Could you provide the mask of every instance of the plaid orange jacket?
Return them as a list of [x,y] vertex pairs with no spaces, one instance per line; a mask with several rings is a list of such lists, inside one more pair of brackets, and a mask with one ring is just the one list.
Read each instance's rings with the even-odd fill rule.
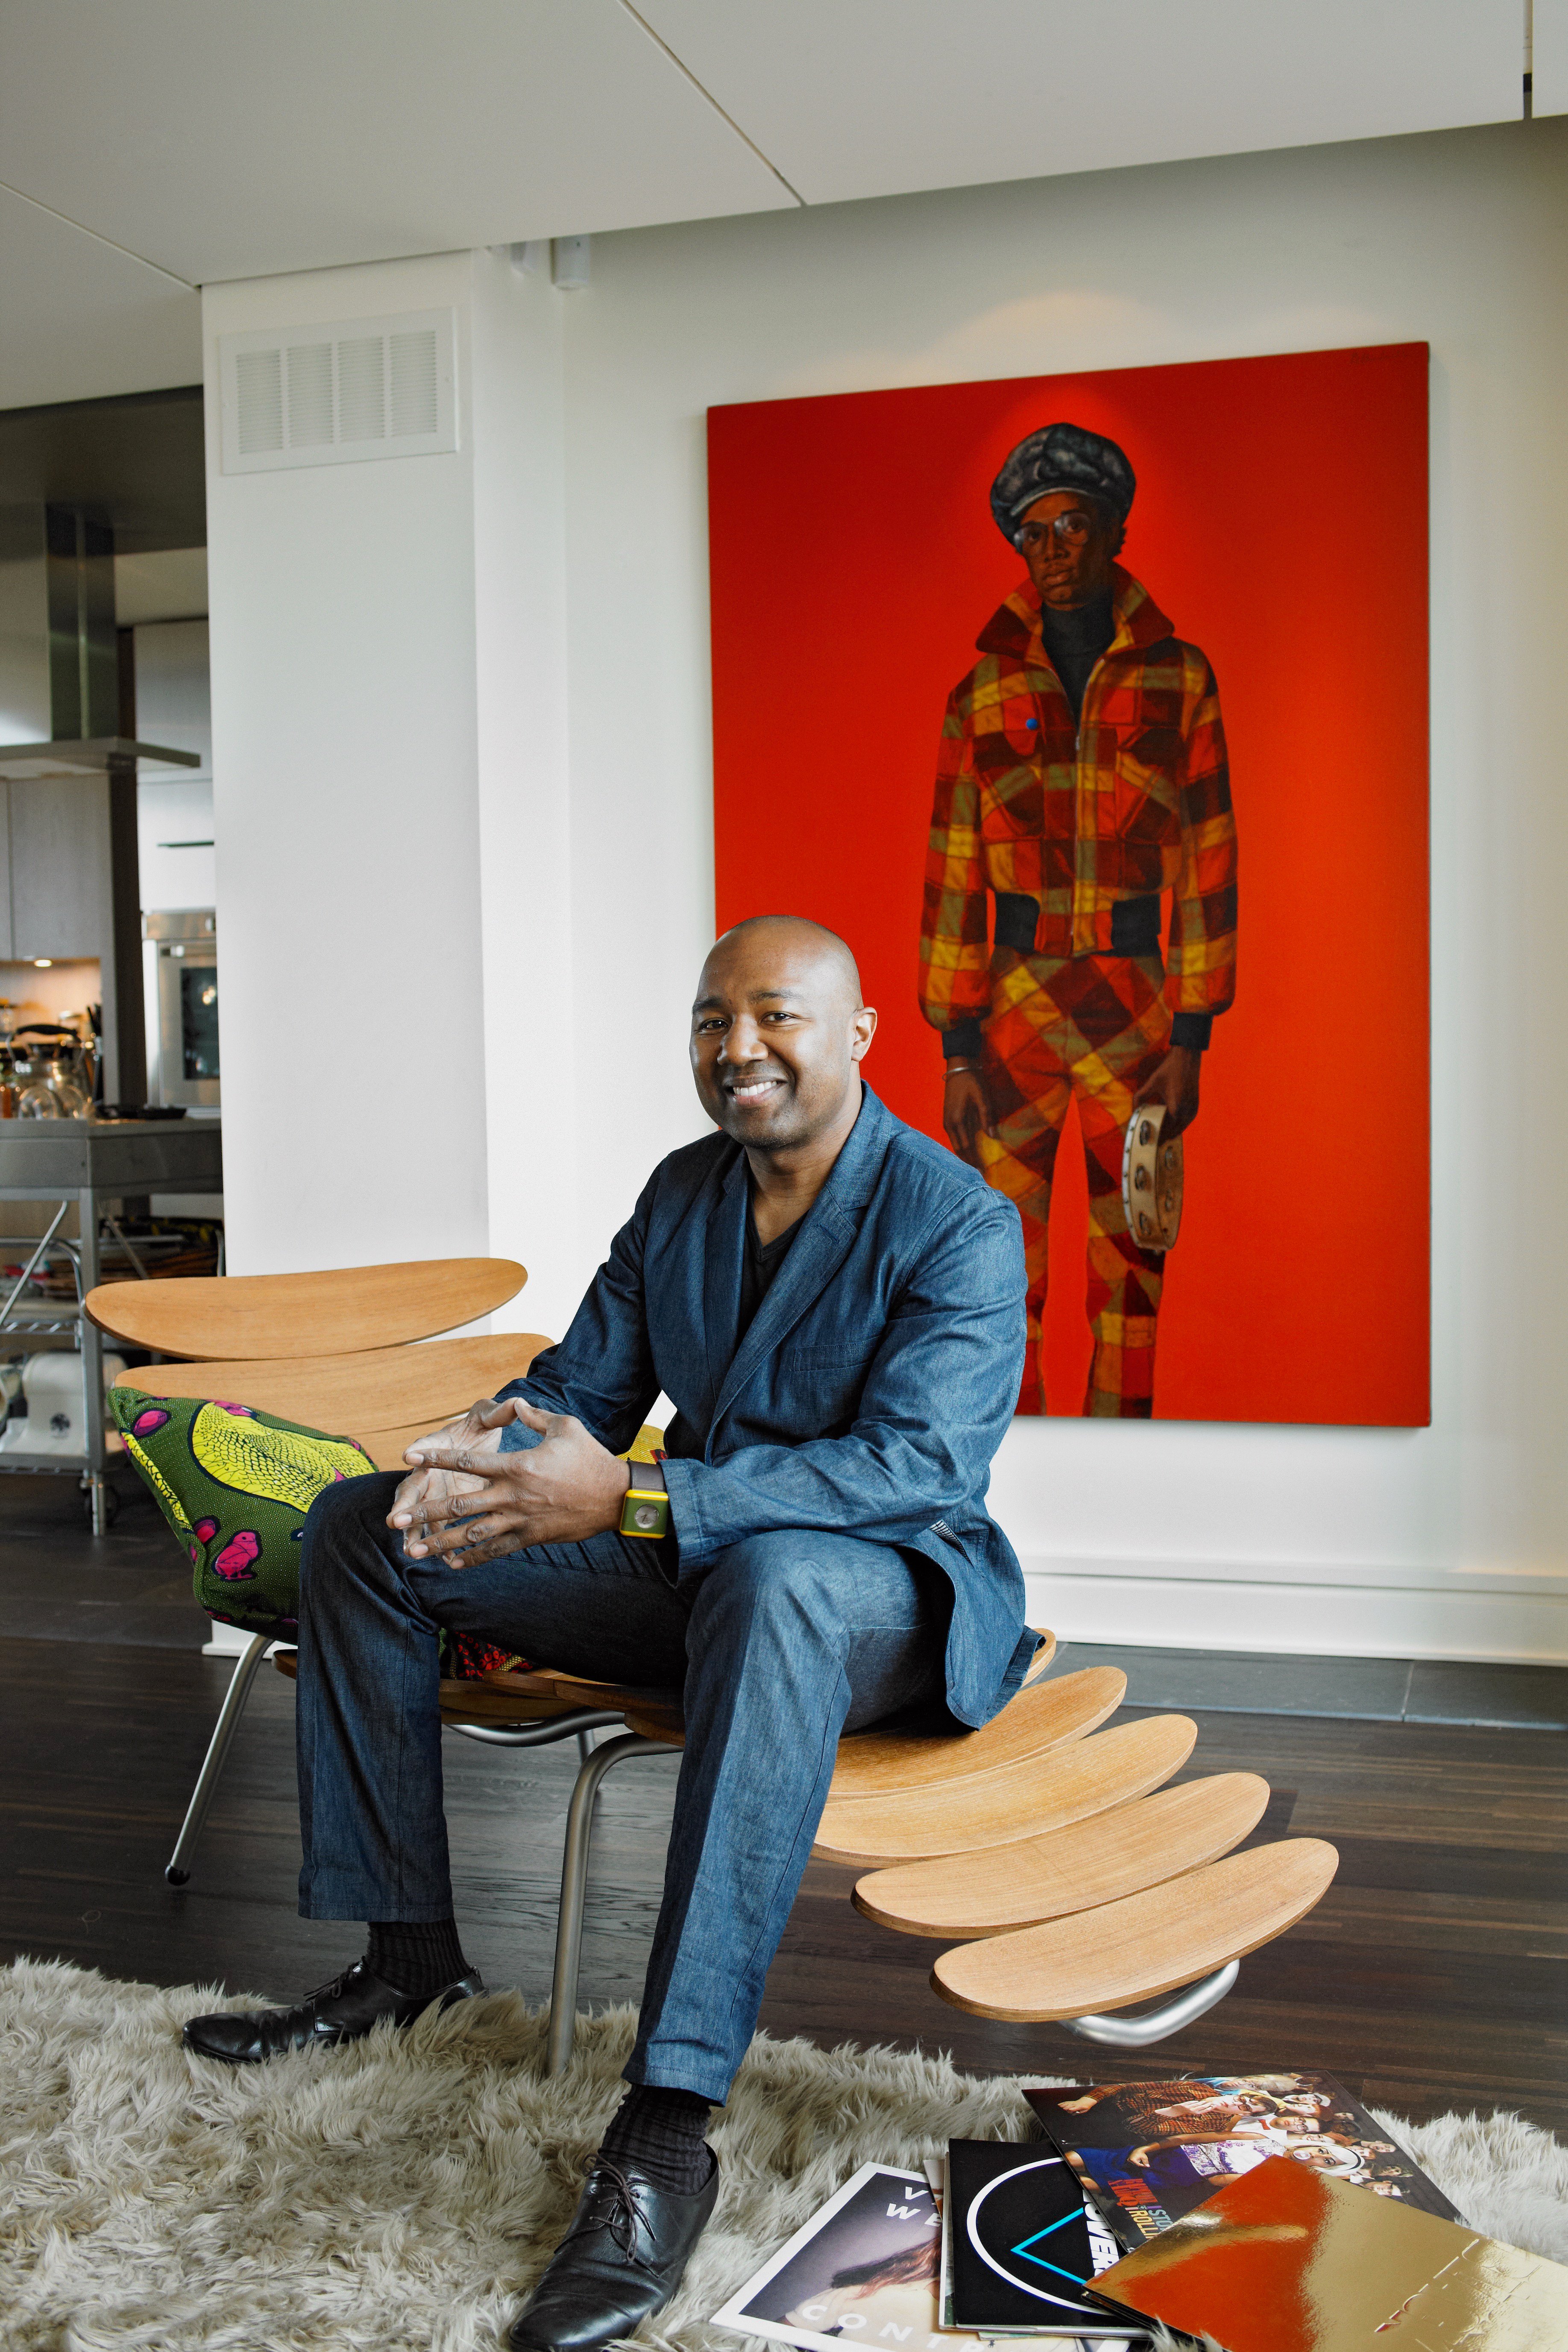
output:
[[1235,997],[1237,843],[1216,681],[1202,649],[1180,640],[1141,583],[1119,565],[1112,572],[1116,635],[1089,681],[1079,724],[1041,642],[1038,592],[1026,581],[1005,601],[977,640],[982,657],[950,696],[943,725],[927,861],[921,944],[920,1000],[925,1017],[941,1032],[974,1022],[991,1004],[986,891],[1027,895],[1038,903],[1035,952],[1060,959],[1111,950],[1111,908],[1120,900],[1173,892],[1164,990],[1172,1014],[1209,1015],[1227,1009]]

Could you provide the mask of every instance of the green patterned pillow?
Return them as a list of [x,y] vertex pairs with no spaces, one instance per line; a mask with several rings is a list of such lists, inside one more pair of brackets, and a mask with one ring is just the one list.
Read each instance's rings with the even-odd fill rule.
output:
[[275,1630],[280,1637],[297,1632],[300,1540],[311,1501],[330,1484],[374,1472],[375,1465],[356,1443],[289,1423],[241,1403],[178,1397],[156,1397],[123,1384],[110,1390],[108,1402],[128,1453],[192,1561],[195,1598],[211,1617],[253,1632]]

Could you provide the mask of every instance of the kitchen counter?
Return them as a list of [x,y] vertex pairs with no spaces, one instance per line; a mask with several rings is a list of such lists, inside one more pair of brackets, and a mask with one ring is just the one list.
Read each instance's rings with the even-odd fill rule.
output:
[[110,1196],[162,1192],[219,1192],[222,1188],[222,1137],[219,1118],[132,1121],[14,1118],[0,1120],[0,1199],[56,1198],[89,1189]]

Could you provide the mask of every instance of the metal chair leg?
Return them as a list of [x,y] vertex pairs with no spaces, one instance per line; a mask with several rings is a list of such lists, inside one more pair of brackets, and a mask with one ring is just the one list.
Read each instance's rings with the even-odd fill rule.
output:
[[1215,1972],[1187,1988],[1163,2008],[1131,2018],[1113,2013],[1087,2015],[1060,2021],[1067,2030],[1097,2042],[1119,2047],[1142,2048],[1169,2037],[1212,2009],[1234,1987],[1239,1973],[1239,1960],[1233,1959]]
[[190,1862],[257,1671],[275,1636],[268,1633],[257,1633],[237,1663],[223,1703],[174,1849],[163,1874],[171,1885],[184,1885],[190,1878]]
[[580,1768],[570,1804],[564,1842],[554,1969],[548,2027],[545,2074],[552,2076],[563,2073],[569,2063],[573,2047],[587,1871],[595,1799],[603,1779],[616,1764],[632,1756],[676,1753],[667,1743],[631,1733],[597,1747]]

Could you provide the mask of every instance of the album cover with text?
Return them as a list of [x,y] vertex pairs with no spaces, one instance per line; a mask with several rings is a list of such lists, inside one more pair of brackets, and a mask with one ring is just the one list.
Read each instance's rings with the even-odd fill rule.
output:
[[954,2352],[952,2338],[939,2334],[937,2297],[941,2209],[925,2176],[876,2164],[864,2165],[713,2316],[717,2326],[805,2347],[807,2352],[837,2352],[851,2338],[891,2352]]

